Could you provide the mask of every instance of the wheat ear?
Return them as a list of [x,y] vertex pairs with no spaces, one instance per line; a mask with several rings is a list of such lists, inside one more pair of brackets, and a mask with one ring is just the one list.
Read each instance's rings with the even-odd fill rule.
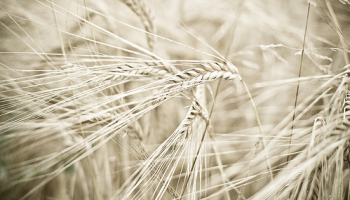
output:
[[151,34],[147,34],[147,38],[149,47],[152,51],[154,48],[155,43],[157,38],[153,35],[156,34],[155,17],[155,15],[153,9],[149,0],[122,0],[122,2],[126,4],[141,20],[144,26],[146,31]]

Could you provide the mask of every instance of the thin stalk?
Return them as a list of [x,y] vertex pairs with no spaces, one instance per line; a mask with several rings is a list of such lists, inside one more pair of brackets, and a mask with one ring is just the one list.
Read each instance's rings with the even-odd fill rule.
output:
[[310,9],[310,1],[308,4],[307,16],[305,28],[303,42],[301,56],[300,65],[299,70],[297,87],[296,92],[294,105],[292,121],[290,139],[289,138],[288,151],[287,160],[286,164],[288,164],[290,157],[289,152],[290,154],[290,148],[292,140],[293,131],[294,127],[294,122],[296,115],[296,111],[297,103],[299,92],[300,82],[301,72],[303,60],[305,45],[307,30],[309,17]]
[[[249,90],[245,82],[241,79],[240,79],[248,95],[253,108],[256,119],[257,124],[259,128],[259,133],[261,137],[259,137],[259,140],[261,140],[263,144],[263,147],[265,151],[266,155],[265,154],[268,167],[268,169],[270,173],[271,180],[273,180],[272,168],[269,159],[268,151],[264,148],[266,148],[266,143],[264,139],[262,130],[261,125],[260,119],[257,111],[256,106]],[[236,13],[235,14],[235,19],[233,23],[233,28],[231,36],[229,45],[226,53],[226,57],[228,56],[230,51],[231,51],[235,33],[237,28],[239,18],[241,14],[241,11],[244,5],[245,0],[241,0],[238,4],[237,9],[238,9]]]
[[270,175],[271,181],[273,181],[273,176],[271,164],[269,159],[269,155],[267,150],[266,148],[266,144],[262,130],[261,125],[260,119],[257,111],[256,106],[254,102],[250,92],[247,86],[243,80],[240,82],[242,82],[251,102],[256,118],[256,121],[258,125],[259,131],[260,136],[259,139],[262,143],[263,145],[263,149],[265,152],[265,161],[267,162],[268,168]]

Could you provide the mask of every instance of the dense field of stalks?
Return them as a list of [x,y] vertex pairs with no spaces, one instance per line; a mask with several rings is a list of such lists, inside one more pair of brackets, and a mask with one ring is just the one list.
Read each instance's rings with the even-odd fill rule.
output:
[[0,0],[0,199],[66,199],[87,199],[94,200],[115,199],[211,199],[239,200],[250,199],[350,199],[350,22],[350,2],[346,0],[201,0],[100,0]]

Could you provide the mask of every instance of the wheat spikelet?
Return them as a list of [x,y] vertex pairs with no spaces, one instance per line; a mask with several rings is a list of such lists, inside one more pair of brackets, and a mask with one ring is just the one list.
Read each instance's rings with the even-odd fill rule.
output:
[[152,34],[147,34],[147,38],[149,47],[152,51],[153,49],[156,41],[156,37],[153,35],[156,34],[155,18],[155,15],[150,2],[149,0],[122,0],[122,2],[126,4],[141,20],[147,32]]
[[332,95],[329,104],[336,105],[333,109],[334,113],[340,112],[338,115],[334,114],[332,118],[328,118],[328,113],[332,112],[328,106],[315,118],[313,128],[308,141],[310,143],[307,150],[301,153],[289,163],[287,168],[282,171],[294,174],[288,177],[277,176],[275,184],[271,184],[272,187],[279,187],[269,194],[262,192],[260,197],[255,195],[253,199],[269,198],[280,199],[324,199],[331,195],[340,200],[344,194],[343,188],[347,186],[348,182],[343,182],[343,178],[338,177],[345,175],[348,166],[344,161],[348,155],[346,150],[349,138],[349,125],[347,108],[348,95],[348,76],[346,71],[341,75],[342,81],[338,88]]
[[[334,148],[328,155],[318,162],[317,166],[313,166],[304,173],[304,177],[302,178],[297,191],[293,191],[291,195],[292,199],[296,198],[309,199],[323,199],[327,194],[323,192],[325,187],[329,187],[331,185],[340,184],[336,181],[340,181],[335,177],[336,173],[330,169],[338,166],[329,160],[331,160],[340,157],[341,161],[346,160],[348,156],[347,151],[348,142],[341,143],[341,144],[338,148]],[[320,128],[326,125],[326,119],[321,115],[315,119],[314,125],[310,142],[308,152],[312,152],[318,145],[327,140],[331,141],[348,140],[348,131],[350,126],[349,115],[346,111],[348,107],[348,96],[347,96],[349,89],[348,82],[349,84],[348,74],[345,74],[340,85],[332,98],[335,106],[332,107],[331,115],[337,112],[340,113],[344,109],[342,119],[336,120],[334,116],[329,119],[333,120],[327,123],[335,123],[337,124],[330,127],[330,132]],[[342,171],[344,167],[341,163],[340,168],[335,169]],[[339,197],[339,194],[332,194],[335,196]],[[342,195],[341,191],[340,195]]]
[[350,77],[349,74],[346,73],[342,79],[342,80],[337,90],[330,101],[330,103],[332,103],[333,104],[328,106],[331,111],[328,117],[328,121],[332,120],[338,118],[336,117],[335,116],[339,115],[342,111],[343,102],[346,96],[346,93],[348,89],[350,81]]
[[[149,158],[149,154],[147,153],[143,144],[140,140],[140,135],[139,131],[135,130],[134,126],[129,126],[127,132],[128,135],[132,141],[131,147],[132,147],[137,154],[139,160],[145,162]],[[150,176],[155,176],[155,178],[160,182],[158,183],[162,184],[166,191],[174,198],[178,198],[179,196],[174,188],[164,180],[160,174],[160,173],[155,170],[154,171],[155,165],[155,163],[153,163],[149,166],[151,169]]]
[[[161,163],[163,162],[161,158],[165,156],[164,153],[169,151],[172,154],[176,154],[179,150],[184,142],[184,140],[187,140],[191,132],[191,128],[193,121],[198,114],[193,104],[190,108],[185,118],[179,126],[169,138],[166,143],[162,144],[151,156],[152,157],[143,158],[145,163],[139,170],[139,174],[135,177],[134,181],[130,184],[128,184],[128,188],[124,189],[123,195],[125,199],[126,198],[131,195],[133,188],[140,185],[142,180],[144,180],[146,176],[151,175],[152,177],[155,176],[163,177],[165,173],[160,167],[164,164]],[[160,178],[160,183],[163,185],[161,191],[158,195],[160,197],[165,190],[174,198],[179,198],[179,196],[176,191],[176,190],[171,187],[168,180],[164,180],[163,178]],[[150,186],[148,185],[140,187],[142,188]],[[136,194],[143,196],[142,192],[141,194]],[[158,159],[160,163],[157,162]],[[164,161],[166,165],[166,161]],[[175,161],[176,163],[179,161]],[[159,153],[159,155],[156,154]]]

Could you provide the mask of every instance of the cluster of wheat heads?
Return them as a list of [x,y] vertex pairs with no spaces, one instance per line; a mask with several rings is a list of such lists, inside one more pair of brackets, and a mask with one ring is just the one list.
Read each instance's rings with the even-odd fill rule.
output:
[[350,199],[350,67],[349,62],[350,42],[350,2],[345,0],[280,1],[276,0],[199,1],[161,0],[106,0],[102,1],[80,0],[2,0],[0,4],[0,65],[0,199],[227,199]]

